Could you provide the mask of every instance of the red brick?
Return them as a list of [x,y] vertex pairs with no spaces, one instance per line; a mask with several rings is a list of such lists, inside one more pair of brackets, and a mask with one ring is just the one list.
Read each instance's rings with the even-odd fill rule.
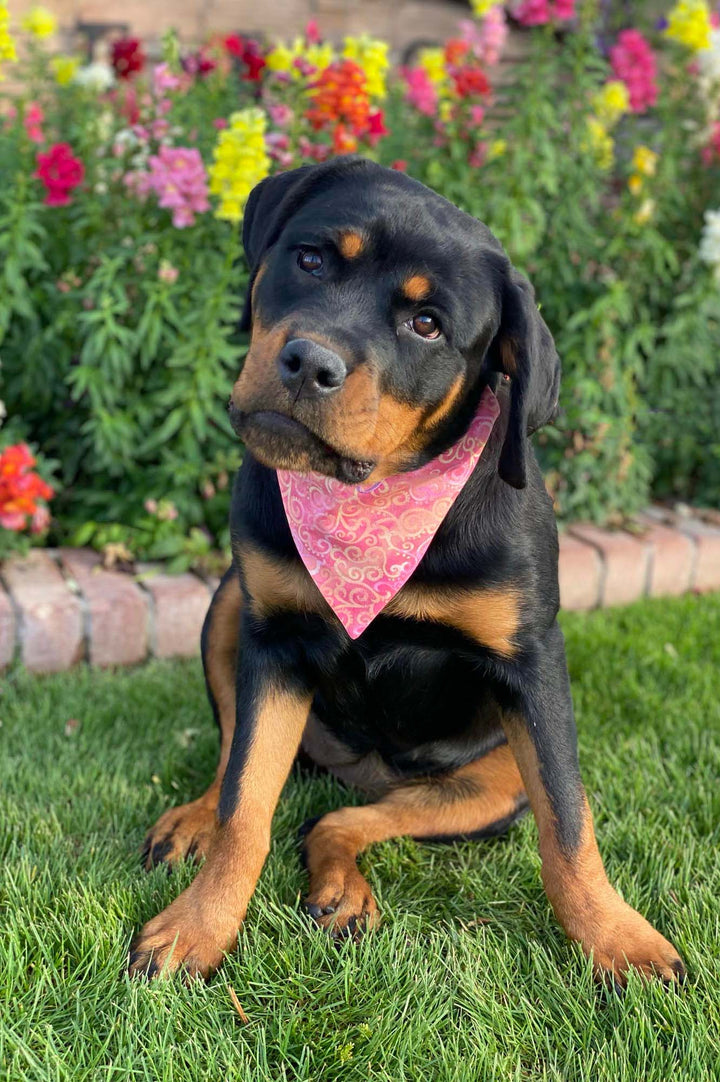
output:
[[88,634],[88,659],[91,664],[101,667],[138,664],[148,655],[148,597],[127,573],[102,569],[99,555],[87,549],[60,549],[60,556],[65,571],[77,584],[85,601],[89,627]]
[[653,597],[678,596],[686,592],[690,587],[695,559],[695,546],[691,538],[678,530],[657,522],[654,516],[648,514],[639,516],[640,523],[648,528],[642,535],[642,540],[651,545],[650,568],[648,583],[648,594]]
[[142,579],[142,584],[152,597],[152,620],[151,651],[156,657],[165,658],[177,656],[189,657],[199,654],[201,628],[210,602],[210,594],[206,585],[192,574],[169,575],[162,573],[154,573],[151,569]]
[[15,617],[13,608],[10,598],[0,585],[0,669],[4,668],[13,660],[16,640],[15,633]]
[[698,592],[704,592],[720,589],[720,527],[698,519],[678,514],[670,515],[676,528],[692,540],[695,545],[695,563],[690,588]]
[[83,617],[80,601],[70,590],[53,559],[44,550],[35,549],[25,559],[13,558],[7,561],[3,569],[3,576],[18,611],[22,661],[29,670],[40,673],[61,671],[69,668],[82,659],[84,652],[84,638]]
[[586,610],[599,605],[600,595],[602,565],[601,558],[594,547],[567,533],[560,534],[559,571],[560,599],[562,609],[570,610]]
[[608,531],[592,525],[574,525],[570,531],[573,536],[594,546],[603,559],[604,571],[602,579],[600,603],[604,606],[629,603],[644,595],[646,589],[650,548],[645,542],[623,531]]

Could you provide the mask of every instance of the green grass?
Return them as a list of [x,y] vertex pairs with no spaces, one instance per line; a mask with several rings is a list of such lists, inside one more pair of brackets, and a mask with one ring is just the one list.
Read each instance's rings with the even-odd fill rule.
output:
[[[295,845],[295,829],[308,817],[347,802],[349,794],[328,778],[291,777],[274,824],[274,844],[237,951],[208,985],[137,984],[124,977],[129,936],[191,880],[191,871],[142,873],[137,854],[146,829],[166,807],[199,794],[215,767],[216,741],[197,663],[156,663],[132,672],[98,673],[84,669],[41,680],[17,671],[3,682],[0,713],[0,1079],[22,1080],[309,1080],[466,1081],[539,1079],[675,1082],[720,1078],[720,596],[683,599],[564,619],[579,724],[583,770],[609,875],[625,896],[677,945],[689,966],[689,981],[680,993],[632,978],[624,998],[595,988],[587,963],[556,926],[541,888],[534,824],[527,818],[500,841],[440,846],[401,840],[375,846],[361,860],[385,916],[382,928],[363,942],[335,947],[303,917],[299,903],[305,884]],[[241,1025],[227,986],[233,986],[250,1020]]]

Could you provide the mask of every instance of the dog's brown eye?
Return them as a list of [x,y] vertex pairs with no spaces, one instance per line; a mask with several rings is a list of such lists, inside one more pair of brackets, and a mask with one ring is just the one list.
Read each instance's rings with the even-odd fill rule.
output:
[[410,328],[418,335],[427,339],[434,339],[440,336],[440,328],[438,323],[434,317],[426,313],[417,315],[409,321]]
[[323,267],[323,261],[321,253],[315,249],[303,249],[299,252],[297,261],[300,268],[309,273],[316,273]]

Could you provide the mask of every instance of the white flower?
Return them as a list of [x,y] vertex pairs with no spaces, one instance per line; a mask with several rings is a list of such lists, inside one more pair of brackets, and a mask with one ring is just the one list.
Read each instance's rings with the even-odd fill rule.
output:
[[0,399],[0,424],[1,426],[3,421],[7,416],[7,410],[4,402]]
[[95,61],[77,70],[74,78],[74,82],[86,88],[100,93],[109,89],[115,82],[114,72],[110,65],[102,61]]
[[697,52],[697,59],[701,76],[709,82],[716,82],[720,80],[720,28],[711,30],[710,37],[710,46]]
[[699,248],[699,256],[702,261],[713,267],[715,276],[720,280],[720,210],[707,210],[704,215],[705,221]]

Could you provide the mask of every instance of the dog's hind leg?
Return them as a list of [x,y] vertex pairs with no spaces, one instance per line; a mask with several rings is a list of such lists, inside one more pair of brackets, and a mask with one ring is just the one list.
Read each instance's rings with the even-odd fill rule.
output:
[[202,658],[208,696],[220,733],[220,756],[214,780],[206,792],[198,800],[167,810],[147,835],[143,848],[143,864],[148,869],[161,863],[172,865],[188,857],[198,860],[206,855],[215,820],[215,814],[235,728],[236,674],[239,627],[242,598],[237,569],[232,565],[222,579],[214,596],[204,623],[201,640]]
[[348,936],[377,922],[377,907],[368,884],[357,868],[356,857],[370,844],[400,836],[443,841],[458,837],[488,837],[500,833],[525,811],[527,804],[522,779],[512,752],[507,745],[503,745],[448,775],[418,779],[394,788],[376,803],[360,807],[347,807],[328,813],[313,825],[304,840],[304,855],[310,878],[306,907],[315,921],[337,937]]

